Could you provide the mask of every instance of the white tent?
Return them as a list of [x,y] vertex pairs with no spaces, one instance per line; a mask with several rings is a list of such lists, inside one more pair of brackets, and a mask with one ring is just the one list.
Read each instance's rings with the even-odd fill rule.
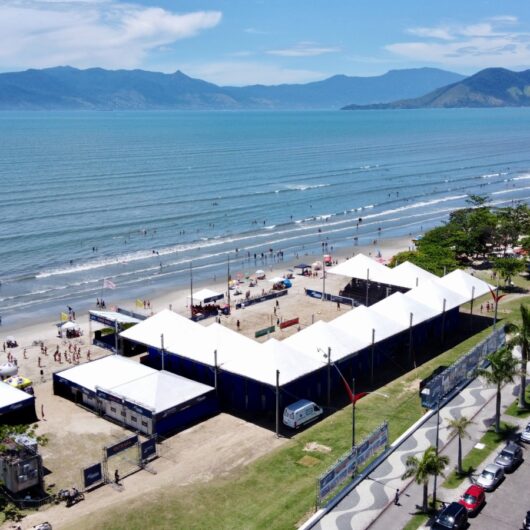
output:
[[354,334],[356,338],[365,344],[371,344],[372,340],[372,330],[375,330],[375,341],[378,342],[403,331],[408,328],[408,324],[404,324],[375,312],[364,306],[360,306],[329,322],[331,326],[340,330],[346,333]]
[[156,414],[200,396],[212,390],[210,386],[199,383],[169,372],[153,370],[142,377],[108,388],[98,385],[98,389],[129,402],[137,403]]
[[418,287],[425,281],[434,281],[439,279],[437,276],[408,261],[405,261],[391,270],[393,281],[395,285],[400,285],[412,288]]
[[272,386],[276,386],[276,370],[280,370],[280,385],[286,384],[320,368],[325,365],[325,359],[317,360],[305,355],[301,352],[290,347],[286,344],[275,339],[271,339],[259,345],[258,355],[254,356],[243,357],[226,363],[222,369]]
[[403,285],[395,281],[392,274],[392,270],[380,263],[362,254],[359,254],[354,257],[338,265],[328,269],[328,273],[340,275],[352,278],[390,285],[397,285],[405,287],[409,285]]
[[7,411],[16,407],[16,405],[20,403],[25,401],[35,399],[31,395],[21,390],[10,385],[0,381],[0,412],[3,410]]
[[192,339],[199,334],[202,327],[190,320],[167,309],[165,309],[149,318],[126,330],[120,333],[120,337],[148,346],[159,348],[161,347],[161,335],[164,334],[164,346],[167,350],[174,345],[178,345],[184,337]]
[[439,315],[439,311],[430,306],[425,305],[398,292],[369,307],[371,310],[386,318],[390,318],[397,321],[403,325],[409,327],[412,314],[412,326],[416,325],[435,317]]
[[74,329],[80,329],[80,327],[76,322],[72,321],[67,321],[60,325],[61,330]]
[[484,281],[471,275],[460,269],[456,269],[439,280],[439,283],[448,288],[459,293],[464,294],[468,297],[468,300],[475,299],[483,295],[495,290],[495,288]]
[[326,363],[328,361],[322,356],[327,353],[329,348],[331,348],[331,357],[332,361],[337,361],[365,348],[371,342],[364,341],[355,335],[333,326],[326,322],[319,320],[310,326],[284,340],[283,343],[292,347],[308,356]]
[[440,279],[435,282],[427,281],[422,283],[422,285],[407,292],[404,296],[410,299],[431,307],[438,311],[440,315],[443,312],[445,299],[445,311],[448,311],[470,300],[466,294],[462,294],[447,288],[440,284]]
[[224,298],[224,294],[206,288],[194,293],[192,298],[191,294],[187,297],[189,301],[193,298],[193,304],[207,304]]
[[121,312],[113,311],[91,310],[90,309],[89,313],[91,317],[96,317],[91,320],[98,321],[95,319],[99,318],[105,321],[112,322],[116,322],[122,324],[135,324],[141,322],[141,320]]

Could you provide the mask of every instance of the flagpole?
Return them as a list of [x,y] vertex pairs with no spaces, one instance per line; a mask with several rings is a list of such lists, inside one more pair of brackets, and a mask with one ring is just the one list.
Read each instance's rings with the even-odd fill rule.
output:
[[192,266],[192,261],[190,261],[190,315],[192,319],[193,317],[193,285]]

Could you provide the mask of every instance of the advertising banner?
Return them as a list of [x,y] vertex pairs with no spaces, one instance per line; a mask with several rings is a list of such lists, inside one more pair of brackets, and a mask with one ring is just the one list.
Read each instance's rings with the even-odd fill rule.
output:
[[154,438],[149,440],[145,441],[140,444],[140,451],[142,463],[156,456],[157,452],[156,449],[156,442]]
[[369,435],[368,435],[358,447],[357,462],[357,466],[361,466],[380,450],[388,445],[388,424],[386,421],[376,429]]
[[356,468],[357,449],[354,447],[342,457],[323,475],[318,479],[318,495],[319,499],[323,499],[338,486],[354,475]]
[[297,317],[292,319],[291,319],[280,323],[279,327],[282,329],[289,327],[293,325],[297,325],[299,322],[299,318]]
[[103,481],[103,475],[101,462],[88,467],[83,469],[83,473],[84,489],[90,488],[92,486]]
[[138,438],[137,434],[132,436],[112,445],[105,448],[107,459],[123,451],[132,447],[138,443]]

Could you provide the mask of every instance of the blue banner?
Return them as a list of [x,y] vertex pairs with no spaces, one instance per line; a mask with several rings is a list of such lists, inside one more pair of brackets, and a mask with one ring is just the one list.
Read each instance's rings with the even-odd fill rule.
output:
[[134,446],[134,445],[138,443],[138,438],[137,434],[132,436],[110,446],[106,446],[106,454],[108,458]]
[[143,462],[148,460],[153,457],[155,457],[157,453],[156,450],[156,441],[154,438],[141,443],[140,446],[141,461]]
[[338,295],[334,295],[329,293],[324,294],[320,291],[305,288],[305,295],[321,300],[324,296],[324,300],[334,302],[336,302],[351,306],[352,307],[360,305],[351,298],[346,297]]
[[318,493],[319,499],[323,499],[338,486],[354,475],[357,465],[357,448],[354,447],[334,464],[330,470],[320,477],[318,483]]
[[102,464],[98,463],[83,469],[83,473],[84,489],[86,489],[94,485],[103,481]]
[[263,302],[269,300],[284,296],[288,294],[288,289],[278,291],[274,291],[261,296],[249,298],[236,303],[236,309],[240,309],[244,306],[248,306]]

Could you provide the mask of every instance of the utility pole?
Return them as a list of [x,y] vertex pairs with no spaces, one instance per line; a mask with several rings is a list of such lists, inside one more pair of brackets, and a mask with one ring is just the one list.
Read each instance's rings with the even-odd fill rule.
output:
[[328,378],[327,383],[327,403],[328,407],[330,406],[331,398],[331,347],[328,347],[327,359],[328,363],[328,370],[327,374]]
[[473,328],[473,309],[475,293],[475,286],[472,286],[472,295],[470,305],[470,329],[472,332]]
[[165,363],[164,362],[164,334],[161,334],[161,370],[164,370]]
[[227,301],[229,309],[230,309],[230,279],[231,281],[230,274],[230,256],[228,253],[227,260]]
[[373,386],[374,374],[374,364],[375,344],[375,328],[373,328],[372,331],[371,355],[371,376],[370,381]]
[[214,386],[216,394],[217,396],[218,394],[218,373],[217,366],[218,368],[217,357],[217,349],[215,349],[214,352]]
[[353,377],[352,380],[352,397],[353,395],[352,404],[352,449],[355,445],[355,394],[355,377]]
[[279,438],[279,427],[280,407],[280,392],[279,385],[280,371],[276,369],[276,437]]
[[193,284],[192,265],[192,261],[190,261],[190,317],[193,318]]
[[442,322],[441,337],[441,343],[444,344],[445,338],[445,320],[446,304],[446,300],[444,297],[443,302]]
[[366,297],[365,304],[367,307],[369,304],[369,267],[367,270],[366,293]]
[[[439,449],[439,435],[440,413],[440,397],[438,397],[437,406],[437,412],[436,416],[437,420],[436,431],[436,442],[435,449],[436,457],[438,457]],[[436,508],[437,483],[438,476],[437,472],[434,476],[433,497],[433,508]]]

